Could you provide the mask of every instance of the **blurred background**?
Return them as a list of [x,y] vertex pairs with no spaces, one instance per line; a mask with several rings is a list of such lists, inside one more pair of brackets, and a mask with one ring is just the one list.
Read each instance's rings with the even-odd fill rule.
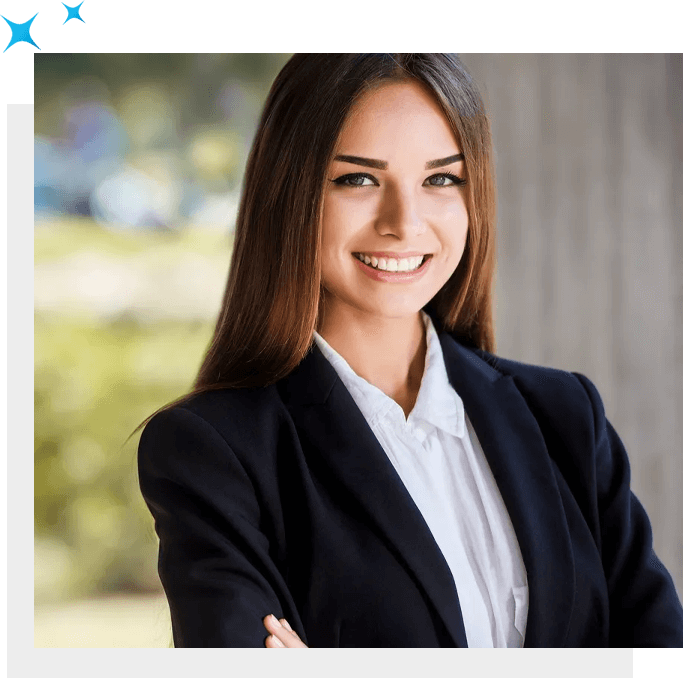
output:
[[[35,647],[169,647],[171,622],[156,571],[157,543],[152,520],[139,493],[135,462],[138,434],[125,444],[126,437],[152,411],[189,390],[208,343],[226,279],[243,171],[265,96],[289,54],[40,54],[35,61]],[[462,55],[462,59],[479,83],[492,121],[499,193],[499,263],[496,290],[497,351],[505,357],[582,372],[594,381],[631,458],[634,489],[653,521],[656,550],[682,591],[682,55]]]

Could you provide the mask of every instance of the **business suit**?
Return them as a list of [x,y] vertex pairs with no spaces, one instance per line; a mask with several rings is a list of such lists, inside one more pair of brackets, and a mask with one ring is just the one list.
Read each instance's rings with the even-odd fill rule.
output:
[[[269,612],[286,619],[310,647],[467,647],[454,579],[425,522],[335,370],[315,346],[292,373],[274,385],[260,389],[220,390],[195,396],[188,403],[155,416],[142,434],[139,451],[140,484],[160,537],[159,573],[169,600],[176,647],[261,647],[267,634],[261,621]],[[629,489],[629,469],[624,449],[605,416],[596,388],[583,376],[511,362],[461,345],[443,331],[440,340],[451,384],[461,396],[509,512],[528,574],[529,599],[525,647],[654,646],[682,647],[682,610],[671,579],[651,550],[651,529],[643,509]]]

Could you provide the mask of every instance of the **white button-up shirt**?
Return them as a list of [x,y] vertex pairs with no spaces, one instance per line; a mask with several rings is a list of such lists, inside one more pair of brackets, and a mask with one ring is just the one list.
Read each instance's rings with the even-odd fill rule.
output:
[[457,590],[469,647],[523,647],[528,607],[528,592],[526,571],[511,521],[485,456],[459,396],[449,382],[438,336],[428,315],[421,311],[427,334],[427,350],[425,368],[415,406],[407,418],[399,405],[379,389],[356,374],[345,360],[316,332],[314,339],[349,391],[423,516],[452,573]]

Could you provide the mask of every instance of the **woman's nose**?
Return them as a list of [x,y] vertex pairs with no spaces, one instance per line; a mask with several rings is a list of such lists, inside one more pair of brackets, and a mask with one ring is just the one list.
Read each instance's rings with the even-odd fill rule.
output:
[[409,189],[395,188],[387,190],[380,205],[380,209],[376,222],[376,230],[381,235],[394,235],[402,240],[419,235],[425,231],[426,227],[424,216],[421,212],[420,206],[416,196]]

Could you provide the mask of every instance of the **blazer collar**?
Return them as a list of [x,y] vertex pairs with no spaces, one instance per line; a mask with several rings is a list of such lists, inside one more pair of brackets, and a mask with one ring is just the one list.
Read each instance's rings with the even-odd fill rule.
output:
[[[562,647],[566,635],[574,597],[574,566],[569,535],[552,464],[537,422],[511,377],[503,375],[474,351],[458,344],[448,332],[440,331],[439,336],[450,382],[460,396],[483,449],[508,511],[518,540],[528,577],[529,607],[525,639],[525,647]],[[315,345],[293,372],[276,385],[296,425],[300,439],[317,452],[349,494],[364,510],[387,540],[387,544],[424,592],[441,618],[456,647],[468,647],[454,579],[443,556],[421,514],[351,396],[334,369]]]

